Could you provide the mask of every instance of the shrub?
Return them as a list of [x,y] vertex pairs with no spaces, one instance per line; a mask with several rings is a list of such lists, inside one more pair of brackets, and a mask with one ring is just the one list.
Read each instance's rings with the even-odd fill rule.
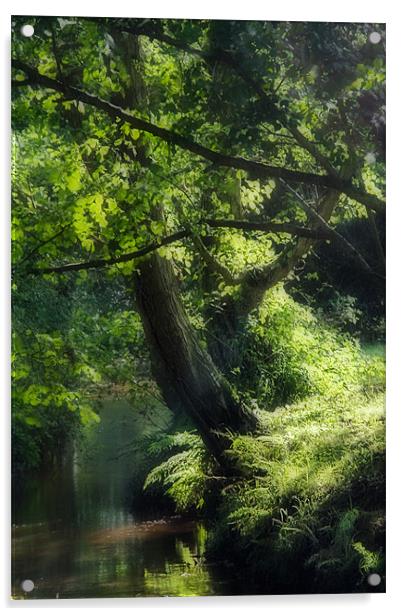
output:
[[237,387],[247,398],[263,408],[272,408],[302,399],[308,395],[336,396],[346,390],[356,392],[370,388],[372,393],[382,389],[384,380],[384,364],[381,358],[363,354],[359,343],[349,335],[340,332],[331,327],[313,314],[310,308],[302,306],[296,302],[284,291],[283,287],[275,287],[267,295],[257,314],[250,317],[243,332],[236,342],[237,363],[232,369],[232,375],[235,379]]

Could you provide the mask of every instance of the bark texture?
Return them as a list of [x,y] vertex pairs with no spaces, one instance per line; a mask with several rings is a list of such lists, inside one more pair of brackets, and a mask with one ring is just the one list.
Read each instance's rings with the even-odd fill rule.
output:
[[226,434],[228,430],[243,433],[253,431],[257,426],[257,418],[248,408],[237,399],[229,384],[217,368],[196,333],[189,320],[181,299],[177,281],[171,262],[154,253],[150,258],[142,262],[135,277],[136,303],[141,317],[146,337],[150,347],[155,379],[160,387],[167,404],[173,411],[183,409],[192,419],[208,449],[220,464],[225,466],[224,451],[229,443]]

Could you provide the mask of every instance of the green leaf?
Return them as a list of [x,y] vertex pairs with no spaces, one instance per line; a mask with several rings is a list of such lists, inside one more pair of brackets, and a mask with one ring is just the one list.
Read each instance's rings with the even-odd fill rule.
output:
[[66,178],[66,182],[67,186],[70,191],[71,192],[76,193],[81,187],[81,174],[79,169],[76,169],[71,175]]
[[42,426],[42,422],[41,421],[38,417],[32,416],[27,416],[29,417],[25,417],[24,420],[27,425],[36,427],[40,427]]

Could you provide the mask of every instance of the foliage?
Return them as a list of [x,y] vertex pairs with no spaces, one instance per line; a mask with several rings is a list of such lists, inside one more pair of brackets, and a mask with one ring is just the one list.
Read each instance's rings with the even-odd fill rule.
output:
[[[304,261],[302,271],[288,281],[286,285],[287,291],[298,301],[311,307],[323,317],[328,323],[365,341],[373,342],[385,339],[385,321],[384,317],[385,297],[385,282],[379,278],[368,276],[335,245],[326,243],[321,245]],[[359,218],[343,223],[339,227],[347,238],[356,245],[368,260],[376,260],[379,246],[373,247],[373,229],[366,218]],[[383,217],[377,215],[376,222],[381,250],[385,253],[385,222]]]
[[124,293],[117,280],[107,286],[93,278],[90,285],[68,284],[66,280],[48,281],[17,280],[13,290],[12,398],[13,452],[13,469],[16,474],[37,468],[62,454],[65,446],[76,434],[80,426],[99,420],[92,397],[102,384],[126,382],[129,376],[138,378],[149,373],[147,356],[137,315],[125,309]]
[[[336,396],[347,388],[350,392],[364,391],[369,386],[373,392],[377,391],[376,381],[381,390],[381,383],[384,377],[384,366],[381,358],[368,358],[361,352],[359,343],[350,336],[341,332],[319,314],[315,316],[311,309],[296,302],[279,284],[268,292],[257,313],[249,317],[247,325],[234,341],[236,364],[232,369],[232,377],[238,388],[250,401],[267,408],[273,408],[312,395]],[[347,296],[342,299],[347,302]]]
[[[243,559],[243,566],[272,592],[300,591],[333,592],[363,588],[369,572],[383,573],[384,561],[384,411],[382,395],[353,389],[335,390],[331,396],[316,395],[299,402],[279,408],[273,413],[261,412],[262,428],[258,436],[235,436],[228,452],[243,478],[227,481],[223,488],[218,479],[213,488],[220,493],[220,505],[208,551],[215,559],[223,550],[228,558]],[[190,473],[188,461],[194,458],[201,459],[200,443],[185,435],[176,434],[166,440],[185,449],[163,463],[151,473],[152,481],[159,481],[165,486],[180,508],[198,505],[211,498],[211,471],[207,472],[197,464],[197,477]],[[381,375],[376,361],[372,366],[373,372],[377,368],[373,388],[377,388]],[[367,373],[368,381],[374,373]]]
[[[63,285],[56,289],[44,281],[33,288],[27,281],[18,285],[14,282],[13,305],[12,373],[13,382],[12,399],[13,471],[18,475],[50,461],[52,457],[62,455],[65,444],[80,424],[96,417],[86,399],[78,389],[77,371],[74,359],[74,351],[66,331],[71,314],[71,306],[65,296]],[[57,316],[52,309],[56,302],[60,306]]]
[[[358,588],[365,581],[364,572],[383,572],[383,507],[384,455],[383,406],[382,397],[369,403],[345,396],[334,400],[310,399],[307,403],[283,409],[268,418],[264,435],[255,440],[241,437],[234,441],[232,451],[243,464],[251,479],[238,486],[228,495],[224,506],[228,522],[233,525],[247,544],[252,536],[257,545],[256,568],[270,579],[274,576],[283,583],[285,571],[292,572],[292,562],[301,563],[301,568],[288,576],[288,582],[329,591]],[[274,557],[264,564],[263,551],[273,550]]]
[[189,432],[181,432],[171,435],[167,434],[150,444],[148,452],[152,455],[170,452],[177,449],[176,452],[149,473],[144,484],[144,490],[152,485],[159,484],[164,488],[166,494],[173,499],[179,511],[187,510],[192,507],[200,509],[205,505],[204,488],[208,470],[211,466],[211,462],[199,436]]
[[[37,35],[28,40],[20,36],[19,28],[24,18],[14,17],[13,54],[49,78],[67,79],[69,84],[134,112],[138,116],[226,153],[262,160],[274,166],[322,172],[313,156],[288,134],[296,126],[305,138],[319,144],[318,154],[327,158],[338,173],[346,174],[350,167],[375,194],[381,195],[384,185],[384,167],[381,152],[382,143],[375,129],[383,123],[384,58],[383,47],[368,44],[369,24],[311,24],[256,22],[167,20],[81,19],[32,17]],[[247,219],[308,222],[308,217],[276,178],[257,178],[243,170],[234,171],[204,164],[185,149],[134,127],[119,117],[108,117],[100,108],[62,95],[60,91],[24,84],[24,70],[14,68],[13,109],[14,146],[13,206],[14,262],[22,272],[30,265],[48,265],[66,254],[75,259],[112,256],[141,247],[183,224],[197,234],[208,232],[201,220],[206,217]],[[217,254],[236,268],[274,258],[289,241],[288,234],[253,234],[249,237],[224,231],[214,233]],[[215,61],[203,61],[197,53],[182,51],[186,46],[219,56],[221,50],[230,50],[245,72],[265,89],[267,100],[258,97],[235,69]],[[334,217],[335,222],[366,215],[362,205],[345,196]],[[190,264],[194,246],[172,246],[162,249],[163,253]],[[137,60],[133,56],[136,38],[127,32],[143,29]],[[164,45],[156,35],[162,31],[182,46]],[[163,202],[164,220],[150,220],[155,207]],[[113,270],[129,275],[135,267],[130,261]],[[63,233],[49,243],[49,236],[63,228]],[[376,163],[366,162],[367,152],[372,152]],[[233,196],[240,186],[240,204]],[[312,197],[306,187],[305,197]]]

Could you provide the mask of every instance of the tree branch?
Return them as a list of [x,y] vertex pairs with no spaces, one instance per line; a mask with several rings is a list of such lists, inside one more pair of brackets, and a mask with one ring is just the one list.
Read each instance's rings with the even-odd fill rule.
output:
[[[144,35],[151,39],[158,40],[183,51],[199,57],[209,63],[215,61],[231,67],[240,77],[259,97],[269,112],[276,104],[276,100],[265,92],[263,84],[252,78],[250,71],[244,69],[239,61],[233,54],[223,50],[215,50],[211,52],[206,52],[189,45],[164,33],[162,28],[152,24],[147,24],[139,28],[132,28],[125,26],[118,26],[118,30],[135,35]],[[301,147],[311,154],[324,170],[341,184],[343,183],[343,178],[328,158],[321,153],[318,147],[304,136],[300,129],[295,126],[288,126],[282,121],[282,125],[286,128]],[[371,199],[372,195],[361,190],[352,188],[351,192],[347,192],[338,186],[332,186],[375,211],[383,211],[385,204],[382,200]]]
[[[266,284],[271,278],[267,277],[267,273],[276,268],[272,264],[263,268],[254,268],[245,272],[239,276],[234,276],[227,267],[220,263],[208,250],[200,237],[189,229],[183,229],[152,243],[136,251],[113,257],[40,268],[30,268],[27,273],[36,275],[56,273],[62,273],[106,267],[121,263],[127,262],[146,255],[160,248],[185,238],[192,238],[195,247],[209,266],[220,275],[228,285],[236,285],[245,282],[254,286],[260,283]],[[335,230],[326,223],[325,219],[307,204],[307,207],[313,211],[322,229],[302,227],[288,223],[255,222],[243,220],[205,219],[199,221],[213,228],[233,228],[246,231],[258,231],[266,233],[288,233],[302,238],[292,252],[292,259],[286,265],[290,272],[294,258],[299,259],[302,254],[308,250],[314,241],[336,239],[347,245],[348,251],[353,252],[365,269],[377,275],[353,246]],[[60,236],[70,225],[66,225],[54,235],[38,245],[33,249],[21,260],[20,265],[27,261],[40,248]],[[298,199],[302,199],[298,194]]]
[[65,230],[70,227],[72,223],[69,223],[61,228],[61,229],[52,236],[43,241],[36,246],[24,256],[20,262],[20,264],[24,263],[25,262],[42,247],[51,242],[64,233]]
[[[300,238],[297,243],[281,254],[272,262],[264,265],[251,268],[244,274],[241,290],[241,312],[245,315],[258,306],[266,291],[287,277],[300,260],[310,251],[315,242],[313,238]],[[321,199],[319,204],[318,211],[324,220],[329,220],[334,209],[338,201],[339,196],[336,191],[328,191]]]
[[162,247],[173,243],[191,235],[191,232],[187,230],[181,230],[164,238],[157,242],[154,242],[136,251],[124,254],[119,256],[101,259],[94,259],[89,261],[73,263],[57,266],[38,268],[33,268],[27,271],[31,274],[38,275],[56,273],[62,273],[106,267],[121,263],[127,262],[146,255]]
[[199,236],[193,235],[193,243],[205,262],[209,266],[211,270],[219,274],[228,285],[233,286],[240,284],[242,280],[242,276],[236,278],[229,269],[224,265],[219,262],[208,250],[202,240]]
[[[36,275],[42,274],[61,273],[111,266],[115,264],[127,262],[143,256],[161,247],[192,236],[196,248],[202,255],[205,261],[219,273],[228,284],[239,284],[240,278],[235,277],[225,266],[219,263],[207,249],[200,238],[188,229],[182,229],[162,239],[158,242],[154,242],[136,251],[114,257],[67,264],[63,265],[40,268],[32,268],[27,272]],[[201,221],[213,228],[236,228],[241,230],[282,233],[287,233],[317,239],[329,239],[328,233],[284,223],[257,223],[240,220],[220,220],[206,219]],[[66,225],[53,236],[41,243],[32,250],[21,260],[20,265],[26,261],[43,246],[60,236],[70,225]]]
[[25,79],[21,81],[19,80],[12,80],[11,82],[12,88],[15,88],[24,86],[33,85],[30,79]]
[[12,66],[25,72],[30,80],[36,84],[59,92],[67,97],[75,99],[99,109],[114,118],[119,118],[137,129],[153,135],[168,143],[176,145],[214,163],[214,165],[245,170],[253,176],[261,179],[272,178],[281,178],[289,182],[310,184],[332,188],[344,193],[377,211],[384,211],[384,201],[373,195],[362,192],[355,188],[352,183],[337,177],[293,170],[281,167],[270,166],[260,162],[225,154],[208,148],[194,141],[175,132],[156,125],[135,116],[131,113],[99,97],[41,74],[34,68],[18,60],[12,60]]
[[296,198],[305,211],[317,221],[320,227],[324,228],[327,232],[331,234],[334,239],[343,246],[345,250],[351,254],[357,262],[359,262],[363,269],[381,278],[385,278],[382,275],[375,272],[362,255],[346,238],[328,224],[328,222],[323,218],[319,212],[318,212],[307,203],[300,194],[283,181],[283,182],[287,188]]
[[206,219],[205,221],[211,228],[232,228],[247,231],[255,231],[279,233],[286,233],[297,236],[319,240],[332,239],[332,233],[325,229],[316,229],[299,226],[289,223],[258,222],[242,220]]

